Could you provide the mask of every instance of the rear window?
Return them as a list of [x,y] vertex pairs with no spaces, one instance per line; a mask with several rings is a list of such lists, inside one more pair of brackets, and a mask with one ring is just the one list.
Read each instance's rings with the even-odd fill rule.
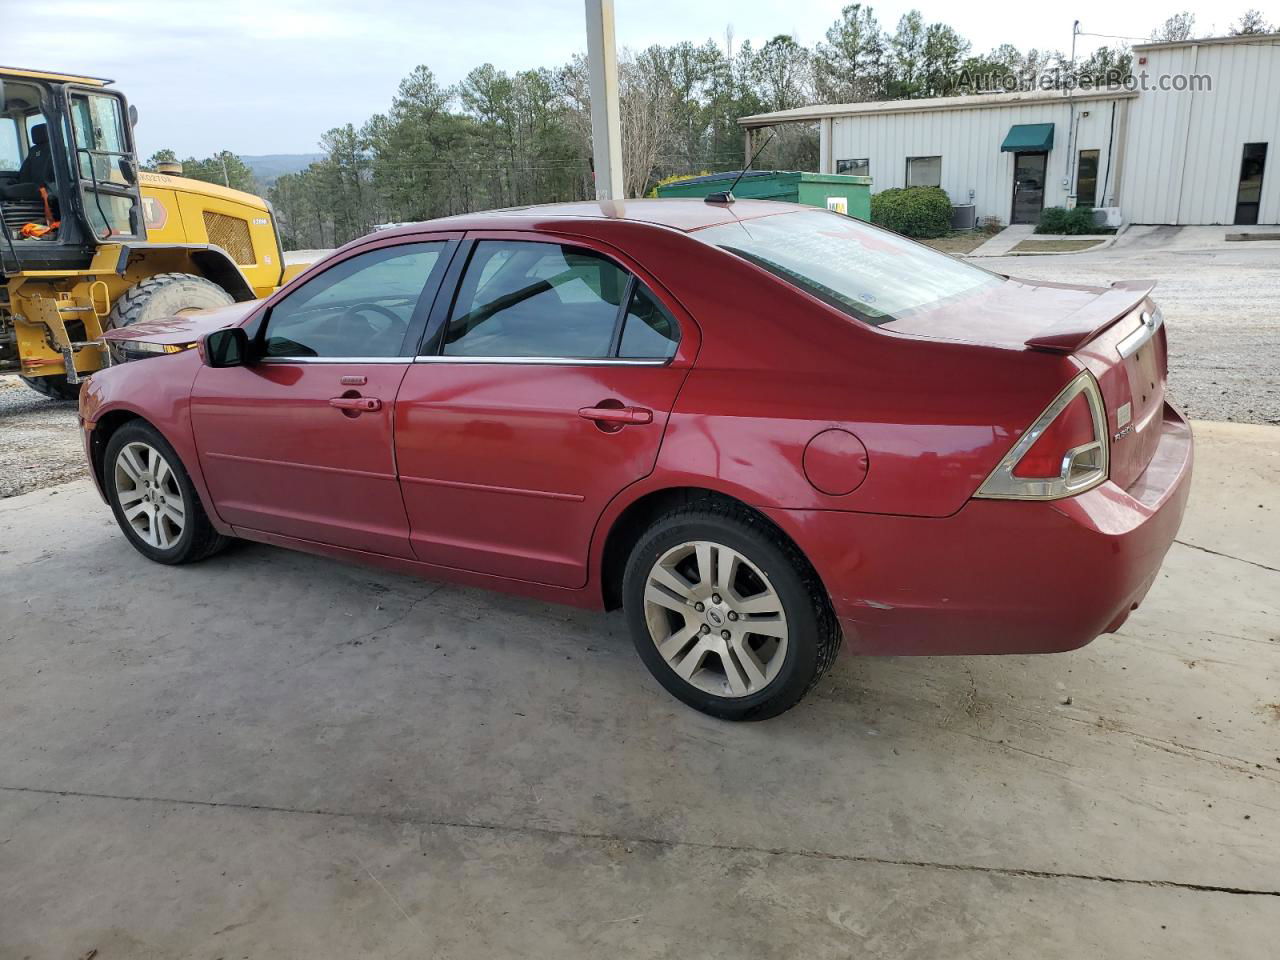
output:
[[0,171],[15,172],[21,167],[22,155],[19,148],[19,135],[16,121],[11,117],[0,116]]
[[1002,278],[891,233],[838,214],[817,210],[776,215],[710,227],[693,233],[696,238],[744,258],[856,318],[876,326],[1005,282]]

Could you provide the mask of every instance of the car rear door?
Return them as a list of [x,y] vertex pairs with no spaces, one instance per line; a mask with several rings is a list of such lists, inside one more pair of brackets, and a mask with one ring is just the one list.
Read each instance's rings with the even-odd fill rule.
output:
[[614,249],[578,240],[558,240],[535,233],[472,233],[455,259],[453,297],[440,296],[420,355],[407,371],[395,405],[396,452],[414,554],[423,561],[486,574],[569,587],[585,585],[591,533],[606,504],[622,489],[652,472],[668,417],[698,345],[698,330],[672,297]]
[[280,293],[269,305],[253,335],[263,357],[246,367],[201,368],[193,385],[190,410],[203,473],[218,515],[236,527],[411,559],[407,519],[396,475],[393,427],[395,397],[421,336],[430,305],[458,242],[456,237],[427,236],[362,246]]

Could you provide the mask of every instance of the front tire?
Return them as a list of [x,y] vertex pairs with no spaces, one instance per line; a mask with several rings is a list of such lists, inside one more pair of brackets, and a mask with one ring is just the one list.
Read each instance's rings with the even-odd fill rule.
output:
[[148,559],[165,564],[181,564],[199,561],[222,549],[230,540],[213,529],[187,473],[173,448],[156,429],[141,421],[134,421],[119,429],[108,441],[103,463],[103,485],[118,523],[132,545]]
[[760,720],[779,715],[794,706],[832,665],[841,639],[836,619],[816,573],[792,543],[755,514],[731,504],[708,499],[685,507],[656,522],[638,541],[628,561],[623,584],[624,610],[637,652],[658,681],[679,700],[705,713],[726,720]]
[[162,273],[144,279],[125,292],[114,304],[108,318],[108,325],[117,329],[137,323],[173,316],[187,310],[216,308],[232,304],[234,300],[225,290],[203,277],[182,273]]

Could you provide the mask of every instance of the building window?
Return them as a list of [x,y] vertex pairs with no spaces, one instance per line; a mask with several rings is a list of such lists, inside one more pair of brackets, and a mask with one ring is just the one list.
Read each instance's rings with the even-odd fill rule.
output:
[[1234,222],[1242,225],[1258,223],[1263,179],[1268,143],[1244,143],[1237,197],[1236,212]]
[[1099,160],[1099,149],[1080,150],[1078,156],[1076,193],[1076,205],[1082,207],[1092,207],[1097,205],[1097,180]]
[[853,159],[837,160],[835,172],[838,174],[844,174],[858,176],[869,177],[870,173],[869,158]]
[[920,186],[941,187],[941,156],[927,156],[925,157],[908,157],[906,161],[906,187]]

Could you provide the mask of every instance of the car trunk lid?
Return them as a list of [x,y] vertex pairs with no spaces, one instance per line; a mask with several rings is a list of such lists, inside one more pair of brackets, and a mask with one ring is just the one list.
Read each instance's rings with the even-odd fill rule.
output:
[[1116,322],[1077,348],[1072,355],[1090,371],[1098,382],[1104,399],[1110,435],[1110,478],[1123,488],[1127,488],[1141,476],[1153,457],[1158,443],[1165,401],[1167,370],[1167,340],[1160,313],[1154,305],[1145,299]]
[[1167,342],[1160,313],[1148,298],[1155,283],[1148,281],[1122,281],[1107,287],[1013,281],[983,289],[974,295],[884,323],[880,329],[907,336],[975,342],[1008,349],[1066,354],[1093,374],[1101,390],[1107,414],[1111,480],[1126,489],[1140,476],[1154,455],[1165,398],[1167,367]]

